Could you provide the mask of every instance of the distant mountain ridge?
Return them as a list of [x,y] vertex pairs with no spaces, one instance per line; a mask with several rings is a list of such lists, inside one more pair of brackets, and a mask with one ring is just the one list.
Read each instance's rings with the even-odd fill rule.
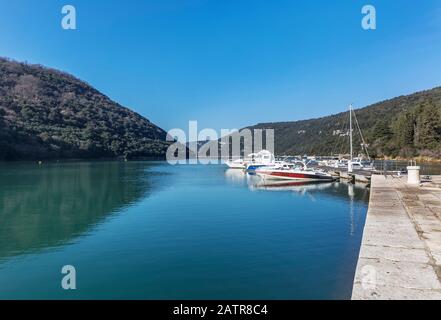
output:
[[[365,139],[371,153],[375,157],[411,157],[418,156],[441,157],[441,86],[432,89],[383,101],[355,111]],[[348,132],[348,111],[337,114],[315,119],[289,122],[263,123],[248,127],[250,129],[275,129],[275,152],[279,155],[300,155],[304,154],[317,155],[343,154],[349,151],[347,136]],[[354,132],[355,153],[361,151],[361,138]]]
[[[4,58],[0,58],[0,160],[29,160],[77,158],[81,159],[102,158],[164,158],[170,142],[166,141],[167,133],[144,117],[116,103],[86,83],[66,73],[41,66],[15,62]],[[383,101],[355,111],[371,154],[375,157],[405,157],[426,156],[434,158],[441,158],[441,86],[436,88]],[[288,122],[264,123],[249,127],[251,129],[275,129],[275,152],[279,155],[296,155],[305,154],[326,155],[347,153],[348,113],[343,112],[338,114],[315,119]],[[360,136],[354,135],[355,154],[360,150]]]
[[116,103],[86,83],[66,73],[38,65],[20,63],[0,57],[0,160],[18,160],[80,158],[115,158],[119,157],[130,158],[141,157],[164,158],[169,144],[166,140],[166,132],[142,116]]

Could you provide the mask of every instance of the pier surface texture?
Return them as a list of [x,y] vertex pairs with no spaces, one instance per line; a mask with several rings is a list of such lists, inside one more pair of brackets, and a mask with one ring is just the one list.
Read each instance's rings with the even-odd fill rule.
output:
[[381,175],[372,175],[370,201],[354,283],[352,296],[352,300],[441,300],[441,176],[433,177],[431,182],[424,183],[420,186],[407,186],[405,177],[385,177]]

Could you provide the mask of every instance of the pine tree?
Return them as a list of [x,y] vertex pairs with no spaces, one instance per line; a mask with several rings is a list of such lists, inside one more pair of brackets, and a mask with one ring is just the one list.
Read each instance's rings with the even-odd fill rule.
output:
[[405,148],[414,147],[415,120],[415,117],[413,113],[408,111],[399,116],[399,118],[395,121],[394,126],[394,135],[396,143],[398,148]]
[[415,143],[419,149],[424,149],[435,150],[439,146],[441,130],[441,120],[440,113],[437,107],[431,102],[420,106],[416,110],[416,118]]
[[387,140],[391,137],[392,133],[389,122],[384,119],[380,119],[376,124],[373,131],[373,137],[376,141],[378,139]]

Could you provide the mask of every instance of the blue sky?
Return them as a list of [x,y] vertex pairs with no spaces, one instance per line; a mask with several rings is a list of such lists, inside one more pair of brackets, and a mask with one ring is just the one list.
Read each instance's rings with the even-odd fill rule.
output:
[[[200,128],[239,128],[261,122],[289,121],[321,116],[343,111],[350,102],[360,107],[385,99],[441,85],[441,2],[437,0],[412,1],[408,0],[345,1],[243,0],[118,0],[112,1],[68,0],[0,0],[0,55],[22,61],[41,64],[67,71],[86,81],[116,101],[138,112],[165,129],[186,128],[189,120],[198,120]],[[366,31],[361,28],[361,8],[366,4],[376,5],[377,13],[377,31]],[[61,28],[61,9],[66,3],[76,6],[78,30],[66,31]]]

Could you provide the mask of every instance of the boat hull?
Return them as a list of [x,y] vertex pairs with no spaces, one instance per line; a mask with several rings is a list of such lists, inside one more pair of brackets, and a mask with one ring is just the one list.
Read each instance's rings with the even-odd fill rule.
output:
[[243,165],[231,165],[227,164],[228,168],[231,169],[245,169],[245,166]]
[[310,181],[332,181],[336,179],[330,175],[321,174],[304,172],[282,171],[258,170],[256,173],[266,179],[287,180]]
[[249,171],[255,171],[259,169],[259,168],[271,166],[274,164],[251,164],[253,165],[249,165],[245,168]]
[[238,161],[228,161],[224,164],[227,165],[229,169],[244,169],[246,168],[246,164],[244,162]]

